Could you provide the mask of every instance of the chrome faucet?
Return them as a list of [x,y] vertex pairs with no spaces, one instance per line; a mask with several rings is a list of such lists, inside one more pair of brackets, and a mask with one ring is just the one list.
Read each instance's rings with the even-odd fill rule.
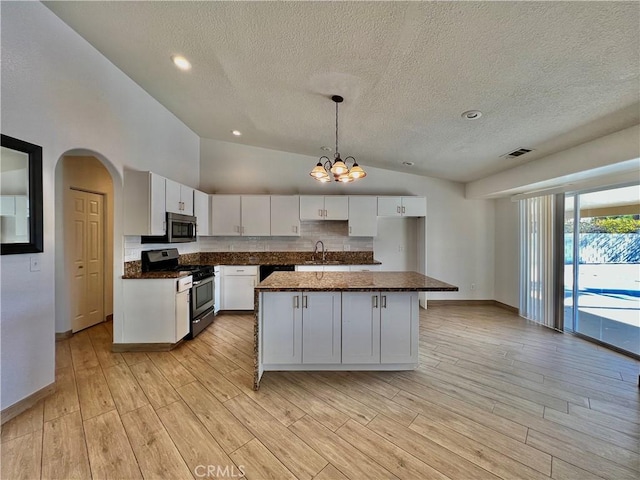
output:
[[324,243],[320,240],[316,242],[313,255],[314,260],[315,260],[318,249],[319,243],[322,247],[322,251],[321,249],[322,257],[322,263],[325,263],[325,252],[326,254]]

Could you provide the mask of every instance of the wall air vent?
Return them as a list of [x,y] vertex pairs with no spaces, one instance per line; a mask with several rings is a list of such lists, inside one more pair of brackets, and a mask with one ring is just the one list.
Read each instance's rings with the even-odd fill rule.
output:
[[534,151],[532,149],[520,148],[518,149],[503,155],[501,157],[511,158],[515,158],[523,155],[532,151]]

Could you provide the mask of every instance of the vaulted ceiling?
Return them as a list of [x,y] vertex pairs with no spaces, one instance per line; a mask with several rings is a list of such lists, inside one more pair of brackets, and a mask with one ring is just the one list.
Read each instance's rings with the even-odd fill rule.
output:
[[[640,3],[634,2],[142,2],[48,2],[44,4],[201,137],[315,156],[323,155],[322,146],[335,147],[335,107],[330,95],[338,94],[346,98],[340,107],[340,153],[357,157],[359,164],[461,181],[471,181],[640,123]],[[193,64],[188,73],[177,70],[169,57],[181,53]],[[534,151],[513,159],[502,156],[523,146]],[[464,120],[460,114],[471,109],[484,113],[479,120]],[[230,134],[235,128],[243,133],[239,138]]]

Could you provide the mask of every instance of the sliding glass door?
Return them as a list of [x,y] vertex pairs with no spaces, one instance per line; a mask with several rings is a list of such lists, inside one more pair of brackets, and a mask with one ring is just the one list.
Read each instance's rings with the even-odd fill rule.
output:
[[640,185],[586,193],[565,195],[564,254],[565,258],[564,279],[564,328],[634,354],[640,356]]

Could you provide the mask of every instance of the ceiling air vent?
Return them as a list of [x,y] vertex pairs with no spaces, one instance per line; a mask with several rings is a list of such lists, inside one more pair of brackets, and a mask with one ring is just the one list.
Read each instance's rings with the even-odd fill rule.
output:
[[523,155],[532,151],[534,151],[531,149],[522,148],[518,149],[503,155],[501,157],[511,158],[515,158]]

